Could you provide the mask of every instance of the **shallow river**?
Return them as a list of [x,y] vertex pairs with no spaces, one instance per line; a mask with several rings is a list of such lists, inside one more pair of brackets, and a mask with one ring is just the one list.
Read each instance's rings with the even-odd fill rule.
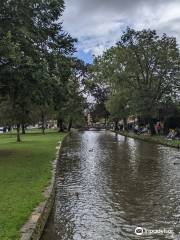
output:
[[57,190],[54,208],[44,232],[42,240],[115,240],[144,239],[164,240],[169,239],[180,239],[180,205],[180,154],[179,150],[128,138],[106,131],[86,131],[84,132],[74,133],[65,140],[61,154],[57,176]]

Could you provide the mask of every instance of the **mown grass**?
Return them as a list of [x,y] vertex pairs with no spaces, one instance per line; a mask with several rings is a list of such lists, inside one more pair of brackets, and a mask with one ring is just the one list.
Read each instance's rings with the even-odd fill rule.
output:
[[19,239],[20,229],[30,215],[34,207],[36,207],[43,199],[43,192],[45,188],[49,183],[51,176],[52,161],[55,157],[57,142],[66,135],[57,133],[50,133],[43,135],[39,133],[30,133],[23,136],[23,141],[20,143],[16,143],[16,136],[11,134],[4,135],[0,134],[0,240],[15,240]]
[[152,142],[159,144],[165,145],[171,147],[180,148],[180,140],[169,140],[164,136],[154,135],[156,136],[145,135],[141,134],[141,135],[136,134],[132,132],[126,132],[122,131],[124,132],[119,132],[120,134],[125,136],[130,137],[141,140]]

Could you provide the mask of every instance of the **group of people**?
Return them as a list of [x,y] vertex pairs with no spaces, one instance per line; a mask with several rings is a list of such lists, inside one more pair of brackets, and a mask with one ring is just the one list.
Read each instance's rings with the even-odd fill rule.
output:
[[[134,133],[139,134],[148,134],[150,133],[150,129],[149,124],[144,125],[140,126],[137,124],[135,124],[133,128]],[[170,129],[168,134],[167,137],[168,140],[179,140],[180,138],[180,130],[176,129]],[[154,126],[155,131],[157,135],[163,134],[163,128],[162,124],[158,121]]]
[[[134,129],[134,133],[139,134],[148,134],[150,133],[150,129],[149,124],[139,126],[138,124],[135,124],[133,131]],[[160,122],[158,121],[154,126],[155,131],[157,135],[160,135],[162,130],[162,127]]]
[[180,140],[180,131],[177,129],[170,129],[168,134],[167,137],[168,140]]
[[134,127],[134,133],[139,134],[146,134],[147,133],[148,135],[149,131],[149,126],[147,125],[143,126],[139,126],[137,123]]

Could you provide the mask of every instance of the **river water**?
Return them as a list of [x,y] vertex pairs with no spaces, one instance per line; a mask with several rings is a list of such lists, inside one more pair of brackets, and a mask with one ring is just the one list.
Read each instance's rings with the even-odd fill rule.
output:
[[[155,240],[180,239],[179,230],[180,232],[180,155],[179,150],[133,139],[124,137],[108,131],[87,131],[74,133],[65,140],[60,158],[57,175],[57,181],[56,186],[57,190],[55,202],[53,210],[41,240],[122,240],[151,239]],[[135,234],[135,229],[140,226],[142,229],[136,230],[139,235]]]

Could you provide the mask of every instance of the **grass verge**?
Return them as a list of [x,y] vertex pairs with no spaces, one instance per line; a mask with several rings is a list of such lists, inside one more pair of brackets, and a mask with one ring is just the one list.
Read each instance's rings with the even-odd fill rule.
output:
[[132,132],[126,132],[122,131],[124,132],[116,132],[124,136],[133,138],[146,141],[151,142],[152,142],[163,145],[171,147],[180,148],[180,140],[167,140],[165,136],[161,136],[155,135],[156,136],[144,135],[139,135]]
[[0,135],[0,240],[15,240],[19,239],[20,229],[25,222],[29,217],[32,211],[43,199],[43,195],[42,193],[47,185],[48,185],[51,178],[52,160],[54,160],[56,151],[55,148],[59,140],[62,140],[65,134],[54,133],[50,133],[43,135],[39,133],[30,133],[23,136],[23,141],[20,143],[16,143],[16,135]]

